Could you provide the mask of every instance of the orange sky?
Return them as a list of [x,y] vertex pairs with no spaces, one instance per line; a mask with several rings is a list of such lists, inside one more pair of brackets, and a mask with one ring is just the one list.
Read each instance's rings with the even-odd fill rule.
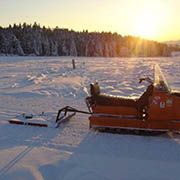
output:
[[94,31],[107,31],[116,32],[123,35],[133,35],[160,41],[172,40],[176,40],[180,39],[180,23],[179,19],[180,15],[180,0],[97,0],[52,0],[0,0],[0,26],[8,26],[8,24],[23,22],[32,23],[36,21],[42,25],[53,27],[58,26],[62,28],[67,28],[79,31],[85,30]]

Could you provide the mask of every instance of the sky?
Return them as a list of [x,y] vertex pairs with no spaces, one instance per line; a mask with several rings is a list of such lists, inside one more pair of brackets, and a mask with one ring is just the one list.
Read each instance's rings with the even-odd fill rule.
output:
[[72,29],[76,31],[81,31],[85,30],[92,31],[107,31],[116,32],[122,35],[128,35],[139,36],[143,38],[159,41],[180,40],[180,0],[0,0],[0,26],[6,27],[10,24],[27,22],[25,23],[32,23],[37,22],[42,26],[44,25],[53,28],[55,27]]

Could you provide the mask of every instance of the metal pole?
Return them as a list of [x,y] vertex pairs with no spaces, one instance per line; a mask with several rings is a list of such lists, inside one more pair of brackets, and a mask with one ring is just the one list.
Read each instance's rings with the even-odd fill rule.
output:
[[75,62],[74,58],[73,60],[72,58],[72,63],[73,69],[76,69]]

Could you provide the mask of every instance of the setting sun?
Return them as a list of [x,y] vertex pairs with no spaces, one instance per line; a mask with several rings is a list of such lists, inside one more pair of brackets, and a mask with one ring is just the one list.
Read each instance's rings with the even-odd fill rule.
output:
[[156,18],[151,14],[144,13],[146,14],[142,14],[142,16],[138,18],[136,22],[135,21],[135,26],[134,30],[136,34],[137,32],[137,35],[148,38],[154,37],[157,32],[157,28],[158,24]]
[[[134,34],[135,34],[142,37],[150,39],[155,39],[161,36],[162,33],[166,30],[165,27],[165,26],[167,23],[168,18],[170,14],[170,12],[171,11],[167,10],[167,6],[163,3],[160,2],[160,1],[155,4],[150,1],[150,2],[147,3],[143,5],[139,8],[138,9],[137,13],[134,15],[134,19],[132,23],[132,27],[134,30]],[[161,10],[162,8],[163,10],[163,11]]]

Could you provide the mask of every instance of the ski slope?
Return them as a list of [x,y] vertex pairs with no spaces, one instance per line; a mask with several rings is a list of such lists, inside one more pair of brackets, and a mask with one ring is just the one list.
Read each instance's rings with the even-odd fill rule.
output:
[[[147,75],[153,77],[153,64],[158,63],[162,69],[172,89],[180,89],[180,58],[87,58],[67,57],[0,57],[0,179],[24,179],[31,180],[35,179],[39,180],[43,179],[50,180],[72,180],[76,179],[87,180],[132,180],[157,180],[179,180],[180,176],[180,135],[170,133],[157,136],[142,136],[122,134],[110,134],[89,130],[88,120],[88,116],[84,115],[78,115],[71,119],[69,123],[63,124],[57,129],[12,125],[7,123],[7,120],[14,117],[19,114],[26,113],[39,114],[44,112],[49,121],[55,121],[57,110],[66,105],[70,105],[78,109],[87,110],[85,104],[84,99],[88,93],[90,83],[98,80],[103,92],[115,95],[138,97],[145,89],[148,84],[138,84],[138,79],[143,76]],[[74,58],[76,61],[76,69],[73,71],[71,61]]]

